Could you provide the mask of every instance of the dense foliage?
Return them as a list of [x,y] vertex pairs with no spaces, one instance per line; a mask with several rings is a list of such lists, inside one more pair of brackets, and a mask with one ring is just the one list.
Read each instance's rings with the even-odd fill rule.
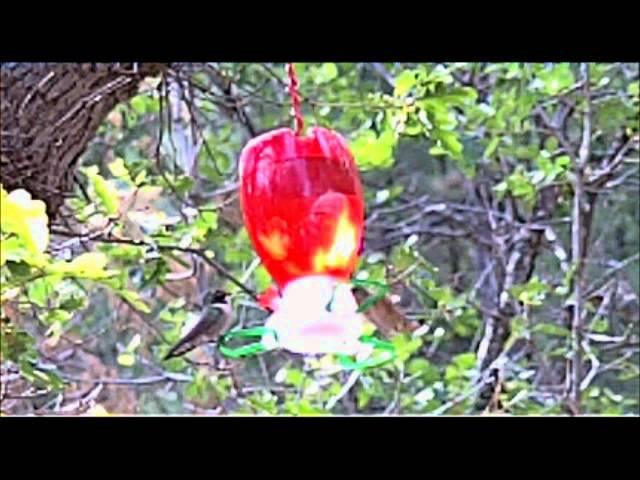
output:
[[156,414],[555,414],[639,414],[639,265],[640,227],[638,137],[639,126],[638,65],[621,64],[322,64],[297,64],[306,124],[330,127],[346,137],[363,175],[367,204],[366,246],[357,277],[389,283],[404,313],[422,326],[416,335],[400,335],[392,339],[401,355],[392,364],[358,373],[339,371],[334,357],[308,359],[278,351],[242,360],[222,359],[212,347],[202,347],[182,358],[161,360],[198,313],[195,305],[206,288],[219,287],[231,290],[237,319],[244,326],[261,325],[267,315],[247,291],[262,292],[271,281],[257,260],[240,218],[237,195],[237,159],[248,139],[273,128],[292,124],[283,64],[216,64],[174,65],[163,77],[146,79],[135,99],[117,106],[104,122],[79,168],[77,190],[55,222],[48,221],[44,204],[24,190],[2,191],[0,271],[2,306],[2,414],[121,413]]

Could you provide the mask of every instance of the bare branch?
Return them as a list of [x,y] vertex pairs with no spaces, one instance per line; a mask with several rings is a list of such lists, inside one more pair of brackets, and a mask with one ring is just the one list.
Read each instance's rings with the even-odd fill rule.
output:
[[193,381],[193,377],[182,374],[170,372],[166,372],[162,375],[127,379],[121,378],[108,378],[88,379],[66,374],[60,374],[60,377],[68,381],[78,383],[87,383],[109,385],[125,385],[138,386],[169,382],[189,382]]
[[571,352],[570,371],[568,377],[568,398],[572,410],[579,412],[580,408],[581,392],[580,388],[581,370],[582,325],[583,319],[583,295],[582,288],[584,260],[586,247],[582,239],[585,234],[583,222],[584,218],[583,212],[584,180],[584,169],[589,159],[591,151],[591,105],[589,64],[584,62],[581,66],[582,78],[584,82],[584,93],[586,108],[583,117],[582,141],[579,150],[579,155],[574,166],[574,190],[571,239],[572,247],[572,261],[574,266],[573,289],[573,303],[571,327]]
[[376,62],[369,64],[373,72],[375,72],[392,90],[394,87],[394,80],[392,76],[386,69],[382,63]]
[[362,372],[355,370],[350,376],[348,380],[338,394],[333,397],[327,402],[326,407],[327,410],[331,410],[339,400],[343,398],[355,384],[360,377]]

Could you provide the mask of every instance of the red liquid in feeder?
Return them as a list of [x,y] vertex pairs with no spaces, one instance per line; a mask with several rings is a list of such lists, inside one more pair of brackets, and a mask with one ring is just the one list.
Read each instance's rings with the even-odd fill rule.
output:
[[[347,281],[356,266],[361,237],[362,208],[358,198],[353,192],[340,192],[323,185],[307,185],[305,190],[299,195],[289,187],[286,195],[279,195],[277,199],[272,195],[256,195],[253,200],[254,208],[252,215],[256,219],[248,225],[257,251],[274,280],[282,286],[294,277],[312,274],[328,274]],[[295,159],[298,169],[302,163],[318,163],[322,161]]]
[[254,144],[242,157],[242,201],[245,223],[252,241],[267,270],[281,287],[298,277],[316,274],[327,274],[342,280],[348,280],[356,267],[363,233],[364,210],[360,180],[352,158],[341,138],[326,129],[314,129],[311,137],[296,137],[287,128],[267,135],[265,139]]

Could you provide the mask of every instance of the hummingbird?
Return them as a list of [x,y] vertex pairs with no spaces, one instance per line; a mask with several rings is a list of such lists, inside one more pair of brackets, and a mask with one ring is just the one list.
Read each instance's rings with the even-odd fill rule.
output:
[[[375,325],[378,330],[387,338],[391,338],[399,334],[412,332],[420,326],[416,322],[408,320],[404,314],[394,305],[390,298],[385,296],[369,307],[363,314],[369,322]],[[372,296],[367,290],[361,287],[353,287],[352,292],[359,306],[363,305]]]
[[204,296],[201,317],[195,325],[168,353],[163,359],[166,360],[183,355],[198,347],[207,343],[214,343],[222,336],[228,332],[234,323],[231,305],[229,301],[230,293],[220,290],[207,291]]

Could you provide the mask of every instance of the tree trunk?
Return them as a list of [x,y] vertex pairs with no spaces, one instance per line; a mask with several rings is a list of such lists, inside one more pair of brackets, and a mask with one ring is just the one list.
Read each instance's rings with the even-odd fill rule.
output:
[[54,219],[65,199],[73,190],[75,169],[81,156],[106,116],[118,103],[128,100],[137,94],[139,82],[146,77],[159,75],[168,68],[168,64],[121,64],[5,63],[0,66],[0,181],[6,190],[21,188],[28,190],[33,197],[45,201],[50,219]]

